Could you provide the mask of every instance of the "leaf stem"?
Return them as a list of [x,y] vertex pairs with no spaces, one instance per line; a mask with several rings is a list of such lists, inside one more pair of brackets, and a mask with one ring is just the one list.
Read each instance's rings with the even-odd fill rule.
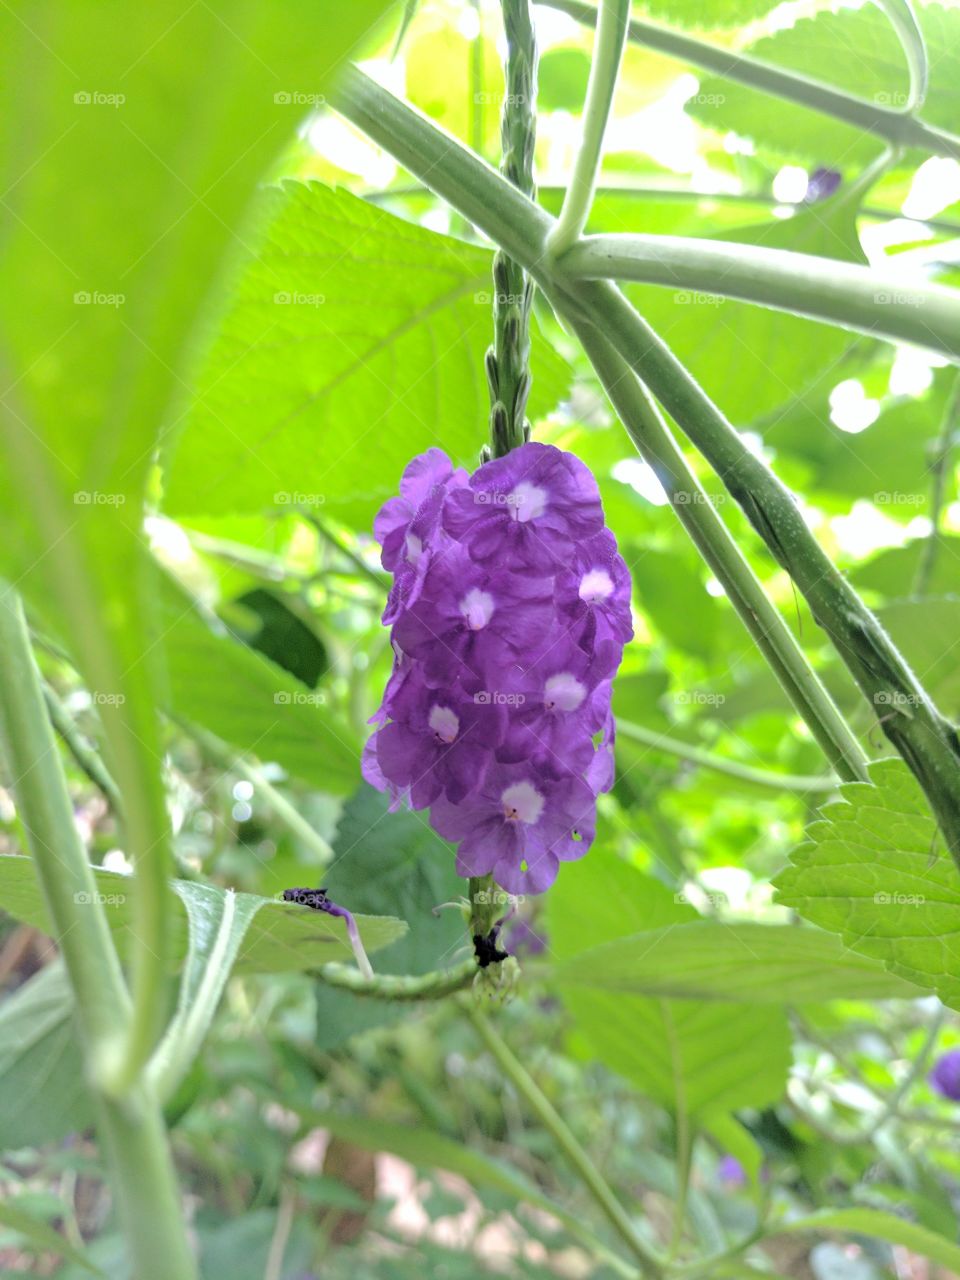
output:
[[932,488],[930,502],[930,517],[931,527],[923,546],[913,585],[913,593],[921,597],[927,593],[941,547],[942,532],[940,527],[945,500],[950,461],[960,425],[960,373],[958,373],[949,394],[937,438],[934,445],[930,470],[932,474]]
[[661,1263],[652,1249],[640,1238],[630,1219],[608,1184],[565,1122],[521,1063],[513,1054],[488,1018],[469,999],[461,998],[460,1006],[507,1079],[525,1101],[540,1122],[550,1133],[610,1224],[637,1260],[643,1274],[650,1280],[658,1280],[662,1273]]
[[596,33],[582,122],[582,134],[571,177],[565,193],[559,217],[548,238],[548,254],[558,257],[580,238],[587,220],[600,167],[604,134],[612,105],[626,38],[630,7],[629,0],[600,0]]
[[[629,40],[753,89],[766,92],[842,121],[879,137],[892,144],[919,148],[936,155],[960,158],[960,137],[930,125],[899,109],[865,100],[804,76],[642,20],[632,19],[627,27]],[[598,7],[579,0],[540,0],[547,6],[564,12],[586,25],[597,24]]]
[[929,62],[923,34],[911,0],[875,0],[876,4],[885,14],[893,27],[904,53],[907,64],[909,77],[909,91],[903,110],[908,113],[916,113],[923,107],[927,91],[929,76]]
[[88,746],[72,717],[53,688],[44,680],[42,690],[51,723],[63,741],[78,766],[92,783],[99,789],[115,815],[120,816],[122,809],[122,799],[116,784],[97,752]]
[[625,737],[703,767],[746,782],[782,792],[812,793],[834,791],[837,785],[836,779],[826,776],[809,776],[781,774],[755,768],[713,753],[689,743],[624,720],[617,717],[617,737]]
[[401,1002],[423,1001],[440,999],[470,986],[478,972],[476,961],[472,958],[446,970],[437,970],[421,975],[375,974],[366,978],[358,969],[334,962],[327,963],[317,970],[317,975],[327,985],[359,995]]

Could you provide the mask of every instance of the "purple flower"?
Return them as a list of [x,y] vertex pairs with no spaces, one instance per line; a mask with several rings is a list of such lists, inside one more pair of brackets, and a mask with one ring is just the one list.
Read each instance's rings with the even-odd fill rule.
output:
[[457,869],[462,876],[490,875],[509,893],[544,891],[555,879],[561,861],[582,857],[593,839],[597,795],[612,786],[614,774],[611,682],[631,634],[630,577],[612,536],[605,528],[596,482],[580,460],[551,446],[531,443],[480,467],[469,480],[437,449],[413,460],[403,475],[400,495],[383,506],[375,525],[384,564],[395,577],[383,620],[391,624],[396,661],[362,759],[363,776],[374,786],[416,809],[429,808],[431,825],[442,835],[457,842]]
[[405,470],[400,485],[400,496],[386,501],[374,521],[374,533],[382,548],[381,563],[394,574],[394,582],[383,617],[384,624],[389,625],[418,598],[432,557],[436,550],[450,542],[440,525],[443,506],[447,493],[468,483],[467,473],[461,468],[454,469],[448,457],[439,449],[433,448],[412,460]]
[[[422,809],[433,803],[442,793],[453,805],[461,802],[482,781],[494,750],[502,740],[507,723],[505,707],[479,701],[459,690],[432,689],[416,679],[406,683],[391,707],[392,722],[379,730],[372,740],[377,769],[392,787],[407,793],[411,809]],[[372,780],[373,768],[365,776]]]
[[631,583],[627,566],[617,551],[616,539],[605,529],[576,548],[573,566],[566,568],[556,576],[557,605],[561,618],[568,619],[577,642],[587,653],[606,643],[612,664],[609,674],[616,670],[623,647],[633,636],[630,605]]
[[454,546],[435,558],[428,572],[420,600],[399,619],[394,631],[395,640],[404,652],[423,665],[428,682],[447,685],[465,681],[472,689],[482,685],[484,669],[510,661],[513,652],[541,643],[553,620],[553,587],[552,580],[476,564],[463,546]]
[[747,1183],[747,1175],[741,1163],[733,1156],[728,1154],[722,1157],[717,1166],[717,1178],[720,1183],[729,1187],[744,1187]]
[[444,508],[444,526],[456,540],[469,540],[472,557],[480,563],[496,560],[514,570],[553,573],[568,564],[572,546],[602,530],[603,514],[596,482],[582,462],[552,446],[531,442],[483,466],[470,478],[469,487],[450,494]]
[[928,1078],[931,1087],[942,1096],[953,1101],[960,1101],[960,1047],[948,1051],[937,1060]]
[[490,875],[508,893],[544,892],[555,880],[561,862],[583,857],[593,840],[595,817],[595,797],[583,781],[575,776],[553,779],[526,763],[492,766],[478,790],[458,806],[441,797],[431,809],[431,820],[437,832],[448,839],[458,841],[457,872],[463,877]]

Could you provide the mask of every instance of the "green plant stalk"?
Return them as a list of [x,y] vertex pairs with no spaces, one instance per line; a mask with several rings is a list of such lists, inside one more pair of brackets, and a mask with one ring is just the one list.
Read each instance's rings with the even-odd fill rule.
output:
[[331,962],[322,966],[316,971],[319,978],[327,985],[359,995],[404,1002],[426,1001],[444,998],[471,985],[479,971],[473,956],[468,960],[447,970],[439,970],[420,975],[376,974],[368,980],[355,967]]
[[727,593],[728,598],[827,757],[844,780],[867,780],[866,760],[862,749],[823,685],[690,468],[658,412],[631,369],[599,331],[581,322],[570,322],[626,430],[663,485],[676,515]]
[[884,709],[879,723],[921,784],[955,857],[960,861],[960,749],[955,730],[936,708],[885,632],[811,535],[793,498],[762,460],[754,456],[710,399],[615,287],[606,282],[570,282],[563,290],[543,262],[543,245],[552,220],[444,133],[352,68],[340,82],[334,101],[338,109],[385,148],[415,176],[523,262],[561,310],[591,323],[607,336],[713,466],[783,568],[791,575],[872,707]]
[[565,193],[559,218],[549,234],[547,242],[548,253],[557,258],[580,238],[587,221],[601,163],[603,139],[612,105],[626,38],[630,7],[629,0],[600,0],[595,42],[592,54],[586,100],[582,117],[581,136],[570,181]]
[[781,792],[795,792],[803,794],[834,791],[838,783],[832,777],[781,774],[755,768],[713,753],[692,744],[629,722],[617,717],[617,737],[631,739],[654,749],[739,780]]
[[[733,52],[649,22],[633,19],[628,26],[628,40],[761,92],[765,92],[829,116],[877,136],[894,145],[919,148],[932,154],[960,159],[960,137],[925,123],[899,109],[876,104],[801,75],[763,62],[750,56]],[[577,0],[541,0],[547,6],[564,12],[586,25],[595,25],[599,14],[596,6]]]
[[93,874],[74,822],[72,807],[47,713],[19,599],[9,584],[0,585],[0,732],[21,818],[75,998],[87,1069],[98,1110],[99,1128],[113,1173],[112,1182],[137,1280],[190,1280],[196,1273],[185,1235],[176,1182],[159,1108],[150,1093],[136,1081],[121,1097],[112,1096],[103,1084],[112,1082],[127,1039],[132,1012],[130,1000]]
[[960,374],[957,374],[946,404],[939,433],[934,446],[931,469],[933,480],[930,502],[930,515],[931,529],[924,543],[913,586],[914,594],[923,596],[927,592],[941,547],[942,532],[940,526],[945,501],[950,459],[953,453],[957,432],[960,427]]
[[461,1007],[506,1078],[522,1097],[541,1124],[548,1130],[614,1230],[636,1259],[644,1276],[651,1280],[658,1280],[662,1273],[661,1264],[651,1248],[647,1246],[637,1233],[630,1219],[608,1184],[567,1125],[520,1062],[513,1054],[485,1015],[469,999],[460,999]]
[[955,290],[927,283],[913,289],[892,275],[864,266],[785,250],[668,235],[616,234],[588,237],[573,246],[555,265],[556,273],[569,279],[612,279],[667,286],[681,290],[701,291],[827,322],[873,336],[912,343],[960,361],[960,301]]
[[907,62],[909,78],[909,93],[903,108],[904,112],[915,113],[922,108],[927,93],[929,77],[929,62],[923,34],[911,0],[875,0],[876,5],[883,10],[894,29],[903,50]]
[[77,765],[100,791],[116,816],[121,815],[122,799],[116,785],[97,752],[88,746],[76,724],[53,688],[44,681],[42,689],[51,723],[67,747]]
[[[532,279],[509,253],[498,247],[493,260],[493,308],[494,342],[485,359],[491,402],[490,431],[492,456],[500,457],[522,444],[527,435],[525,414],[531,383],[529,367],[529,326],[534,287]],[[501,173],[506,181],[530,199],[535,193],[533,170],[536,129],[537,53],[528,0],[501,0],[507,51],[505,66],[505,93],[501,115]]]

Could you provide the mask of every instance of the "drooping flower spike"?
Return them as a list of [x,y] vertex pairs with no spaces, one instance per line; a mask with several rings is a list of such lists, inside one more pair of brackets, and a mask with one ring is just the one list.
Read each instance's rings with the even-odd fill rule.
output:
[[605,523],[593,475],[577,457],[548,445],[529,442],[504,457],[485,463],[469,478],[435,448],[413,460],[404,472],[399,493],[379,513],[374,528],[382,549],[382,562],[395,578],[383,619],[391,626],[396,662],[364,754],[363,771],[368,782],[414,808],[429,808],[432,827],[457,844],[457,870],[466,877],[490,874],[509,893],[540,893],[554,881],[561,862],[583,857],[593,840],[597,794],[613,785],[612,680],[632,633],[629,572]]

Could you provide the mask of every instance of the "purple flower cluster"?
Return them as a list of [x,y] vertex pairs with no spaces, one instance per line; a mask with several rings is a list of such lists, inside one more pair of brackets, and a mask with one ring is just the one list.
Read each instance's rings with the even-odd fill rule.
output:
[[386,502],[373,526],[393,582],[383,621],[391,625],[396,662],[364,756],[364,777],[413,809],[429,809],[431,824],[440,835],[457,843],[457,871],[465,877],[489,874],[509,893],[542,892],[555,880],[560,862],[582,857],[594,838],[596,795],[612,786],[614,725],[610,704],[612,680],[631,632],[629,572],[605,523],[596,482],[583,462],[555,447],[531,442],[467,475],[436,448],[414,459],[403,474],[399,497]]

